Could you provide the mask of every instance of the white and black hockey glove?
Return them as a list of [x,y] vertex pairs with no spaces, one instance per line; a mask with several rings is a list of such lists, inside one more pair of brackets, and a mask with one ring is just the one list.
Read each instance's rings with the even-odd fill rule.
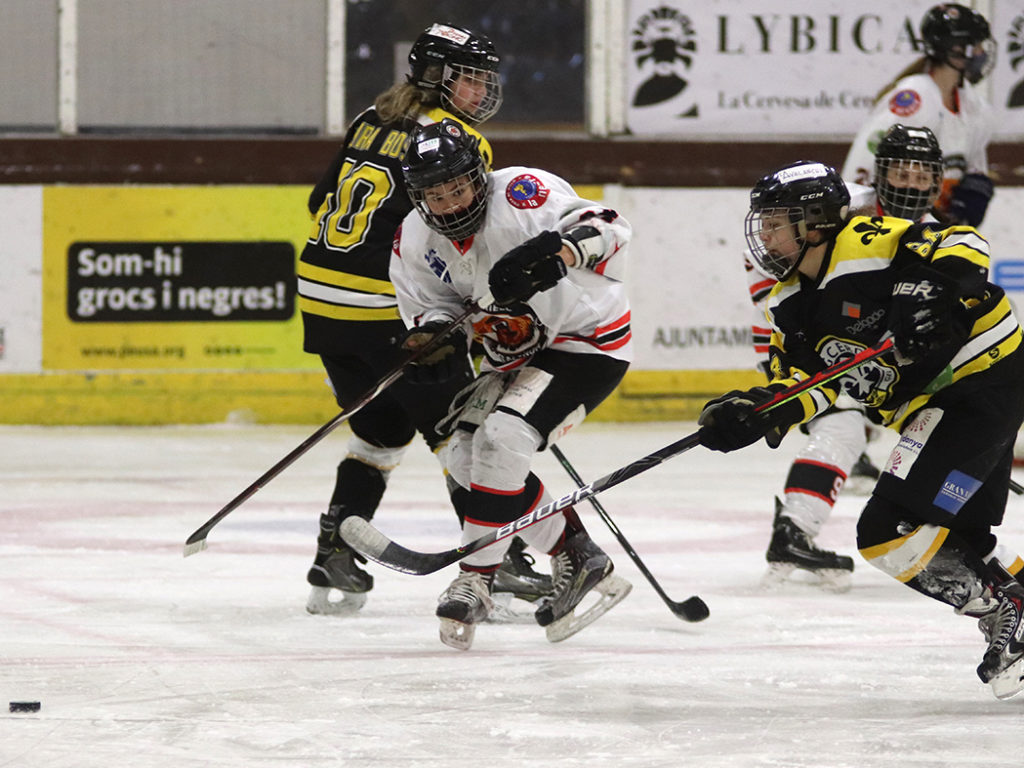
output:
[[512,249],[493,265],[489,273],[489,289],[496,303],[502,306],[509,306],[517,302],[526,301],[536,293],[554,287],[558,281],[567,274],[567,268],[559,252],[563,246],[562,237],[558,232],[546,231]]

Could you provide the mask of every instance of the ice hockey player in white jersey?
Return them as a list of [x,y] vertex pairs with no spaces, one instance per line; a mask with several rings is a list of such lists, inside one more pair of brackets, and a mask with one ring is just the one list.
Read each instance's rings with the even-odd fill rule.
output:
[[[446,120],[420,129],[411,137],[402,171],[416,211],[405,219],[396,237],[390,273],[407,331],[402,346],[417,350],[463,311],[468,301],[479,301],[466,329],[460,329],[437,351],[416,363],[416,379],[443,379],[468,354],[469,334],[482,352],[481,374],[450,408],[447,467],[462,493],[453,495],[464,514],[463,542],[470,542],[552,500],[531,468],[532,456],[566,434],[611,393],[626,372],[632,353],[629,304],[623,277],[631,226],[613,210],[578,197],[565,180],[537,168],[515,167],[487,173],[474,138],[455,121]],[[590,538],[571,507],[519,532],[530,546],[551,556],[553,595],[540,601],[534,616],[552,642],[562,640],[586,626],[626,596],[631,585],[613,573],[611,560]],[[492,576],[503,558],[505,539],[465,557],[458,576],[438,600],[442,642],[459,649],[470,648],[476,626],[490,614]],[[579,603],[592,591],[598,601],[585,609]]]
[[988,175],[987,149],[994,127],[991,107],[974,86],[990,71],[994,62],[994,45],[987,20],[979,13],[962,5],[945,2],[930,9],[922,21],[920,29],[925,55],[910,65],[880,94],[873,111],[856,135],[842,169],[843,178],[866,184],[871,182],[875,151],[881,138],[892,124],[899,123],[909,127],[928,127],[934,132],[941,148],[945,165],[943,187],[935,208],[938,219],[946,223],[979,226],[995,189]]

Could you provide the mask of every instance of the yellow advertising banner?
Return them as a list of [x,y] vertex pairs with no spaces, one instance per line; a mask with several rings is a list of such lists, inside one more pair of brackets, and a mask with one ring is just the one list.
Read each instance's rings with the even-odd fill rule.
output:
[[160,187],[79,186],[43,188],[43,367],[44,371],[184,369],[191,370],[293,370],[319,368],[319,359],[302,351],[301,320],[295,306],[295,266],[311,225],[306,214],[307,187]]

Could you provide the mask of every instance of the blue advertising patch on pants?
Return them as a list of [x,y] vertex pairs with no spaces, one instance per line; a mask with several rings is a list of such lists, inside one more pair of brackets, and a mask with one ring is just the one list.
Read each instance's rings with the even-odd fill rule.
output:
[[983,482],[954,469],[949,474],[945,480],[941,489],[933,501],[934,505],[954,515],[958,513],[963,506],[981,486]]

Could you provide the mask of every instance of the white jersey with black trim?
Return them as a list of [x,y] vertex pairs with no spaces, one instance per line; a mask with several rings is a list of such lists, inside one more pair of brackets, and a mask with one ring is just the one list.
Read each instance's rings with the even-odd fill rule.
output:
[[898,123],[910,127],[928,127],[935,134],[944,158],[945,172],[944,197],[965,173],[988,173],[986,150],[994,129],[992,108],[974,87],[967,83],[957,89],[958,111],[953,112],[944,105],[940,88],[929,74],[917,74],[903,78],[879,100],[870,116],[857,133],[842,168],[842,176],[865,184],[874,179],[874,151],[880,139],[891,126]]
[[485,351],[484,370],[512,370],[524,364],[534,353],[547,348],[576,353],[603,354],[630,362],[632,358],[630,310],[624,278],[626,250],[631,236],[631,225],[617,213],[597,203],[580,198],[564,179],[537,168],[511,167],[491,173],[486,214],[480,230],[468,240],[458,244],[429,228],[415,210],[406,217],[397,235],[391,261],[390,278],[395,287],[400,313],[407,326],[421,325],[432,320],[450,320],[463,311],[465,302],[487,293],[490,267],[510,250],[547,230],[565,233],[581,222],[598,229],[604,242],[604,254],[588,268],[573,268],[552,288],[510,308],[491,305],[471,317],[473,335]]

